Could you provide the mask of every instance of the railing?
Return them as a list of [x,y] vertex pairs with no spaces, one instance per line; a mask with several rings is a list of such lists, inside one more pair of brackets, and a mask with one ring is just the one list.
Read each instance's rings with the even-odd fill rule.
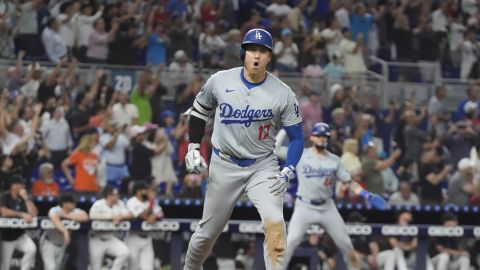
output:
[[[99,64],[93,64],[79,63],[76,72],[79,82],[78,89],[83,89],[93,81],[96,69],[100,68],[104,69],[109,77],[109,80],[111,88],[131,91],[135,84],[140,74],[146,68],[142,66],[123,66]],[[310,90],[320,92],[324,98],[322,101],[324,105],[327,105],[331,99],[329,88],[338,81],[329,81],[326,77],[302,79],[302,75],[298,73],[287,73],[281,75],[281,79],[291,87],[293,91],[300,93],[305,86]],[[362,91],[381,96],[385,87],[384,83],[385,81],[383,76],[372,71],[368,71],[363,74],[358,74],[354,77],[350,76],[343,76],[340,82],[344,85],[358,85]],[[166,70],[162,72],[162,78],[161,82],[167,89],[169,93],[165,96],[166,100],[173,100],[176,90],[176,86],[182,83],[190,83],[185,78],[185,74],[181,73],[175,73]],[[16,62],[11,60],[0,60],[0,82],[6,81],[7,71],[8,68],[16,65]],[[206,69],[196,70],[195,75],[202,74],[204,81],[217,70]],[[47,62],[36,62],[43,68],[54,68],[53,63]],[[32,62],[28,61],[23,61],[26,68]]]
[[[478,83],[478,81],[472,81],[466,82],[459,79],[449,79],[441,78],[439,74],[439,64],[421,63],[387,62],[376,57],[369,56],[370,64],[377,65],[381,68],[378,73],[370,70],[355,77],[349,76],[343,76],[340,81],[344,86],[356,85],[360,90],[359,94],[365,97],[376,95],[381,98],[383,108],[387,107],[388,103],[393,100],[398,104],[413,97],[421,105],[426,105],[433,94],[436,86],[441,84],[445,86],[447,90],[446,106],[452,111],[464,96],[469,82]],[[108,72],[110,85],[114,88],[131,91],[135,84],[138,77],[145,67],[141,66],[127,66],[79,63],[77,73],[79,80],[78,88],[82,89],[94,80],[95,69],[102,68]],[[282,74],[281,79],[291,87],[299,95],[307,90],[321,92],[323,105],[329,104],[331,99],[330,87],[338,81],[333,81],[324,76],[319,78],[304,78],[298,73]],[[162,84],[167,88],[168,92],[164,99],[171,102],[174,98],[177,85],[190,82],[184,78],[185,74],[174,73],[166,70],[162,74]],[[15,65],[16,61],[8,60],[0,60],[0,82],[5,81],[8,68]],[[394,70],[411,75],[412,81],[398,81],[394,74]],[[202,74],[204,81],[217,70],[204,69],[194,74]],[[427,81],[423,80],[422,72],[433,74],[432,80]],[[43,67],[52,68],[53,64],[49,62],[37,62]],[[31,62],[25,61],[25,67]]]
[[[401,226],[393,224],[346,224],[347,232],[350,236],[367,236],[382,235],[387,237],[396,236],[402,236],[417,237],[419,241],[416,251],[417,265],[417,269],[425,269],[426,260],[428,255],[428,239],[432,237],[453,237],[480,238],[480,226],[461,226],[449,227],[434,225],[415,225]],[[181,232],[194,232],[198,225],[198,220],[186,219],[165,219],[152,224],[148,224],[139,220],[131,221],[124,221],[118,224],[104,221],[93,221],[80,224],[75,222],[63,221],[70,230],[79,232],[88,230],[125,232],[132,230],[140,230],[146,232],[151,232],[160,231],[172,233],[170,245],[170,259],[171,269],[181,269],[181,258],[183,242]],[[250,221],[230,220],[224,229],[222,233],[234,233],[251,234],[255,235],[255,269],[264,269],[263,254],[264,233],[262,224],[258,221]],[[35,218],[33,223],[27,224],[23,219],[13,218],[0,218],[0,228],[20,228],[32,230],[48,230],[53,229],[51,222],[45,217]],[[312,225],[306,234],[323,234],[324,230],[318,225]],[[296,255],[309,256],[317,255],[304,250],[300,255],[297,251]],[[341,256],[337,256],[337,261],[341,270],[343,263]],[[76,241],[87,241],[86,233],[82,233],[83,236]],[[37,233],[33,235],[35,240],[41,234]],[[312,259],[310,263],[315,263]]]

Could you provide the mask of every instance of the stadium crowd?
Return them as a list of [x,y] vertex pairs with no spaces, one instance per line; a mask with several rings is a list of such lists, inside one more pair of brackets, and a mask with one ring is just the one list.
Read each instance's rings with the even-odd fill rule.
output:
[[[239,65],[238,50],[242,33],[253,27],[263,26],[269,29],[276,39],[272,69],[276,74],[303,71],[301,87],[296,90],[300,100],[306,136],[315,122],[325,121],[331,124],[334,131],[330,143],[332,152],[340,155],[354,177],[370,190],[390,196],[393,203],[478,204],[478,181],[480,172],[477,153],[478,91],[475,84],[471,84],[455,112],[449,112],[445,104],[446,90],[440,85],[427,106],[416,106],[415,95],[401,104],[391,103],[388,108],[381,108],[379,96],[366,93],[362,84],[343,85],[342,81],[331,86],[326,97],[309,82],[309,78],[322,77],[325,70],[331,70],[333,78],[342,78],[342,74],[356,73],[366,69],[362,54],[377,51],[370,44],[376,39],[383,48],[393,45],[396,36],[386,22],[407,20],[413,29],[431,21],[435,26],[439,16],[447,16],[446,30],[454,29],[451,18],[457,15],[468,20],[470,27],[475,14],[469,1],[380,1],[369,3],[358,1],[305,1],[241,2],[242,9],[236,1],[124,1],[86,2],[33,0],[29,1],[3,1],[0,6],[6,38],[3,56],[9,58],[16,54],[17,64],[8,68],[1,97],[2,163],[2,183],[10,175],[19,173],[28,179],[34,195],[57,195],[59,190],[72,188],[76,192],[97,192],[108,183],[128,192],[128,182],[143,180],[155,187],[160,186],[165,196],[202,197],[204,177],[186,174],[183,159],[188,143],[186,122],[181,113],[187,110],[205,79],[195,71],[205,68],[223,68]],[[130,89],[115,89],[116,85],[111,85],[108,71],[98,68],[90,83],[80,80],[78,64],[85,61],[89,63],[128,64],[147,64]],[[164,99],[168,92],[164,82],[173,78],[180,82],[175,88],[175,103],[168,107]],[[65,182],[58,188],[42,183],[49,178],[65,178]],[[211,147],[208,134],[202,147],[203,154],[208,158]],[[39,62],[46,57],[55,64],[53,68],[42,67]],[[356,201],[338,187],[339,198]],[[431,16],[421,16],[431,10]],[[25,59],[33,60],[24,66]],[[40,164],[47,163],[38,170]]]
[[[426,106],[418,105],[414,96],[401,103],[392,102],[384,109],[378,95],[365,93],[362,84],[345,84],[342,78],[365,73],[368,66],[367,55],[375,55],[387,60],[416,61],[452,68],[462,80],[479,78],[477,30],[479,5],[475,0],[424,1],[420,0],[376,1],[333,0],[329,1],[302,0],[248,1],[209,0],[201,1],[168,0],[154,1],[92,1],[2,0],[0,4],[0,57],[16,61],[5,73],[0,96],[0,190],[7,192],[21,181],[31,195],[59,197],[64,191],[71,191],[76,195],[96,195],[107,187],[115,187],[121,194],[133,196],[135,183],[144,182],[162,198],[203,198],[207,175],[190,174],[185,171],[184,160],[188,144],[188,126],[182,113],[189,108],[205,80],[199,71],[203,69],[222,69],[240,65],[238,54],[243,34],[255,27],[267,28],[275,38],[271,71],[280,76],[297,73],[302,86],[297,91],[307,141],[311,129],[316,122],[325,121],[331,125],[330,151],[339,155],[355,181],[370,191],[385,195],[391,205],[480,205],[480,154],[478,85],[472,83],[454,111],[447,109],[445,87],[439,85]],[[144,65],[131,90],[117,89],[110,82],[110,73],[107,65]],[[92,73],[89,83],[80,79],[79,63],[104,64]],[[337,184],[336,200],[357,203],[362,201]],[[314,88],[308,79],[326,77],[333,83],[327,90]],[[211,154],[210,129],[204,138],[201,148],[202,155],[208,160]],[[174,88],[174,102],[170,104],[164,99],[170,91],[165,85],[168,80],[181,81]],[[329,240],[312,237],[304,245],[328,245]],[[246,245],[241,254],[251,263],[252,246]],[[284,199],[290,202],[295,195],[295,182]],[[431,81],[434,75],[423,72],[421,81]],[[334,252],[325,247],[323,261]],[[408,73],[402,73],[402,81],[411,79]],[[397,247],[398,242],[390,239],[387,244]],[[456,221],[456,217],[448,216],[443,221]],[[366,221],[356,217],[351,222]]]

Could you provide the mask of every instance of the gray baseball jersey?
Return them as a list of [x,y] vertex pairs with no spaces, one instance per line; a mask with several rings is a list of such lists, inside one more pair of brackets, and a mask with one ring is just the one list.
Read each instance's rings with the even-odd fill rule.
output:
[[[248,83],[243,79],[242,68],[236,68],[219,72],[210,77],[197,96],[194,105],[195,109],[202,111],[202,115],[207,115],[209,110],[216,108],[212,144],[223,154],[213,154],[211,160],[209,168],[209,179],[202,218],[197,229],[191,238],[185,260],[184,270],[195,270],[199,269],[207,257],[213,245],[228,221],[238,198],[245,192],[258,211],[265,229],[264,256],[266,269],[279,270],[283,264],[285,246],[285,224],[283,216],[283,201],[282,196],[276,196],[270,192],[269,186],[275,181],[271,177],[279,173],[278,161],[274,155],[270,155],[274,149],[276,133],[284,126],[296,125],[302,121],[298,107],[298,103],[292,90],[272,74],[267,73],[265,80],[257,84]],[[253,164],[241,166],[232,158],[254,160]],[[226,158],[224,154],[232,156]]]
[[320,224],[331,237],[340,251],[341,251],[349,269],[355,269],[356,262],[355,261],[353,245],[347,233],[346,227],[343,220],[338,211],[332,198],[334,184],[337,179],[343,182],[349,182],[351,179],[350,175],[343,166],[339,157],[327,151],[322,155],[317,155],[313,147],[304,150],[302,157],[296,167],[297,177],[299,183],[295,207],[288,227],[287,242],[287,246],[284,269],[287,269],[289,262],[293,255],[295,249],[301,242],[308,228],[313,224]]
[[284,83],[268,72],[264,82],[249,91],[241,77],[242,68],[234,68],[229,70],[217,72],[209,78],[197,96],[195,101],[204,107],[216,109],[212,144],[222,152],[242,159],[253,159],[263,157],[271,153],[274,148],[276,135],[283,126],[290,126],[300,123],[302,120],[299,112],[298,103],[292,90]]
[[296,167],[297,177],[299,185],[297,192],[297,196],[301,196],[303,198],[317,200],[325,200],[333,197],[333,187],[334,183],[337,179],[343,182],[349,182],[351,179],[350,175],[341,162],[339,157],[327,151],[325,155],[321,156],[316,154],[314,148],[305,149],[301,158]]

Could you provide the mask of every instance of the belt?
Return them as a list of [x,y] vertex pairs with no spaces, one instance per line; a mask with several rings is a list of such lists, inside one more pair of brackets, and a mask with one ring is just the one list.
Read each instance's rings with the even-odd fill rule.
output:
[[234,163],[241,167],[247,167],[253,165],[258,160],[256,159],[242,159],[231,156],[221,152],[220,150],[214,147],[213,146],[213,151],[217,156],[221,157],[225,157],[227,158]]
[[123,167],[126,165],[124,164],[114,164],[108,163],[105,165],[115,167]]
[[64,244],[57,244],[51,240],[50,239],[46,233],[44,239],[45,237],[45,241],[46,240],[52,244],[56,246],[60,247]]
[[297,196],[297,198],[306,203],[308,203],[315,206],[319,206],[322,205],[328,201],[325,199],[314,200],[310,200],[300,197],[302,196]]
[[138,237],[145,238],[149,237],[148,233],[138,232],[136,234]]

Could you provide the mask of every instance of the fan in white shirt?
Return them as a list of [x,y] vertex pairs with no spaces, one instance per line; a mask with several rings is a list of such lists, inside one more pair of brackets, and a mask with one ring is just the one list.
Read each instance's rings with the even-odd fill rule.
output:
[[59,63],[62,58],[68,55],[68,51],[67,46],[65,42],[59,32],[59,23],[56,18],[50,18],[47,24],[48,26],[43,30],[42,35],[42,41],[49,59],[55,63]]
[[106,127],[106,132],[100,136],[100,143],[103,149],[102,153],[102,157],[105,158],[106,164],[106,171],[107,181],[108,185],[112,185],[118,188],[120,188],[122,180],[129,176],[129,172],[126,163],[126,151],[130,145],[129,139],[123,134],[124,130],[116,125],[109,123]]
[[270,4],[267,8],[266,10],[268,13],[272,13],[277,17],[283,17],[288,15],[292,9],[286,2],[286,0],[275,0],[274,3]]
[[330,61],[333,61],[333,55],[338,54],[340,54],[340,43],[342,39],[342,34],[340,30],[340,25],[339,21],[337,17],[331,17],[331,19],[329,23],[329,27],[320,32],[320,36],[326,43],[326,47],[328,55]]
[[75,45],[75,35],[76,21],[78,17],[78,11],[80,6],[80,2],[75,2],[67,2],[63,3],[60,7],[60,13],[57,18],[60,25],[59,28],[59,33],[65,43],[69,49],[73,49]]
[[113,105],[112,110],[112,122],[116,124],[117,126],[122,127],[126,125],[128,127],[137,123],[139,112],[138,114],[138,109],[136,105],[128,103],[128,93],[124,91],[117,90],[117,94],[118,102]]

